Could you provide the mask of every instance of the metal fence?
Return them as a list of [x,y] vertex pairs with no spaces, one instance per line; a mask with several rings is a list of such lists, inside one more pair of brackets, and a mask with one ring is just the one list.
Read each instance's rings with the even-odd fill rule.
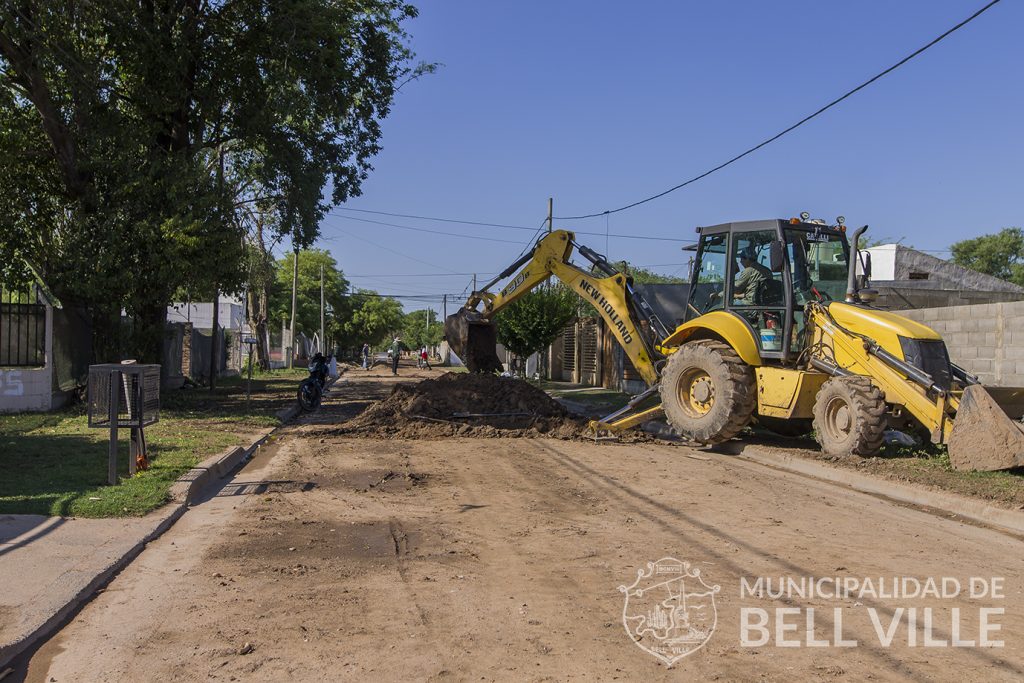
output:
[[0,366],[13,367],[39,367],[45,365],[46,313],[46,306],[36,303],[28,303],[36,299],[30,292],[15,292],[3,291],[0,295]]

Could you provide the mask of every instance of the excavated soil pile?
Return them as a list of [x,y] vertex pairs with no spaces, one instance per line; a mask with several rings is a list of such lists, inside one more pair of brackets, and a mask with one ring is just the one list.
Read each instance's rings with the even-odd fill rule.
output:
[[541,390],[520,379],[481,374],[449,373],[435,379],[430,379],[414,384],[397,385],[389,397],[370,405],[364,412],[344,424],[338,432],[400,438],[425,438],[451,436],[500,437],[546,436],[565,439],[585,437],[586,420],[571,413]]

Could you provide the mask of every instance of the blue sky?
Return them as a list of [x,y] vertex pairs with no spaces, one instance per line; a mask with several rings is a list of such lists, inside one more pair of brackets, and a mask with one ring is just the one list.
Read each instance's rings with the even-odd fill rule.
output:
[[[527,226],[540,225],[552,195],[557,216],[603,211],[643,198],[708,169],[781,130],[916,49],[984,5],[983,0],[742,1],[738,0],[657,2],[432,0],[419,3],[420,17],[407,25],[419,59],[444,63],[439,72],[404,87],[384,125],[383,148],[363,193],[346,207]],[[1024,2],[1006,0],[911,62],[793,133],[722,171],[662,199],[606,219],[555,222],[555,227],[603,233],[578,240],[605,252],[604,232],[693,240],[694,226],[746,219],[793,216],[804,210],[826,219],[845,214],[850,225],[870,224],[870,236],[899,238],[921,249],[940,250],[961,239],[1021,224],[1024,199],[1024,41]],[[473,271],[496,272],[512,261],[529,239],[529,232],[334,211],[333,214],[516,242],[512,244],[426,234],[330,216],[323,222],[321,246],[330,249],[354,285],[394,294],[463,293]],[[669,273],[685,270],[679,242],[612,238],[607,241],[609,256]],[[405,301],[406,310],[439,304]]]

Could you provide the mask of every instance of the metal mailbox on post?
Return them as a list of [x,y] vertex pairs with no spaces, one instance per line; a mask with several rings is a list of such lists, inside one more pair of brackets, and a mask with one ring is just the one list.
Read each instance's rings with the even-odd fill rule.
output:
[[118,428],[127,428],[131,430],[130,442],[129,476],[134,476],[139,469],[146,469],[148,465],[144,428],[159,421],[160,403],[160,364],[121,363],[91,365],[89,369],[88,392],[88,426],[92,428],[107,428],[110,432],[108,469],[108,482],[112,485],[117,483]]

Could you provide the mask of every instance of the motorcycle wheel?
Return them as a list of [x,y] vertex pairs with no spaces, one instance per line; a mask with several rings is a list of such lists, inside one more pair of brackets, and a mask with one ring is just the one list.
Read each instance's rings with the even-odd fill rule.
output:
[[321,394],[320,389],[314,381],[306,380],[301,383],[298,392],[298,403],[303,410],[308,412],[316,409],[320,402]]

